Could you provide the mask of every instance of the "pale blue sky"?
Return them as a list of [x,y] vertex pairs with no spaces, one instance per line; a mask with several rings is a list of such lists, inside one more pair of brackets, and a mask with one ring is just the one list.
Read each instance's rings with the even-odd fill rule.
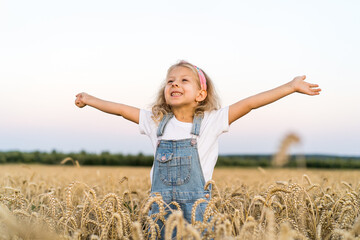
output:
[[90,108],[78,109],[73,102],[77,93],[83,91],[101,98],[143,108],[148,108],[165,76],[168,67],[183,58],[204,69],[214,80],[224,107],[243,98],[285,83],[298,75],[306,74],[309,82],[318,83],[323,90],[320,96],[312,97],[299,94],[294,94],[266,107],[256,110],[233,124],[229,132],[220,137],[220,153],[272,153],[276,151],[283,136],[289,132],[295,132],[301,137],[302,143],[292,148],[292,152],[352,155],[360,155],[360,96],[358,92],[360,88],[360,30],[360,1],[221,1],[84,1],[31,1],[1,0],[0,8],[0,150],[48,151],[54,149],[66,152],[84,150],[92,152],[106,151],[128,153],[152,153],[150,142],[145,135],[139,135],[138,126],[119,117],[108,115]]

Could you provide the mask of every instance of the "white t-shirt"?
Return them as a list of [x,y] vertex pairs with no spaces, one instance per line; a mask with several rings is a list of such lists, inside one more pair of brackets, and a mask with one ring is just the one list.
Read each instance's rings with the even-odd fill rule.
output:
[[[204,113],[204,117],[201,123],[200,134],[197,140],[198,151],[203,174],[206,182],[212,178],[213,171],[218,157],[218,138],[222,133],[227,132],[229,128],[228,113],[229,107],[225,107],[218,110]],[[191,131],[192,127],[192,123],[187,123],[177,120],[175,116],[170,119],[165,128],[161,140],[176,140],[192,138]],[[150,139],[155,153],[157,146],[158,137],[157,136],[157,130],[158,126],[151,118],[153,112],[141,109],[139,119],[139,129],[141,134],[147,135]],[[152,181],[153,166],[150,173],[150,180]]]

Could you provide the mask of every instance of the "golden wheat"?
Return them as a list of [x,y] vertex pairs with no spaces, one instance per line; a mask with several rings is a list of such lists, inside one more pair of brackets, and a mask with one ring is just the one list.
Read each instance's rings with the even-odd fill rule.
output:
[[[183,218],[180,206],[177,202],[170,202],[176,210],[167,205],[158,194],[149,197],[150,182],[147,168],[72,167],[66,166],[51,167],[45,166],[8,165],[0,167],[0,239],[155,239],[160,236],[161,230],[157,222],[162,221],[165,225],[165,237],[170,240],[174,233],[177,239],[316,239],[359,239],[360,231],[360,175],[358,171],[312,171],[308,170],[254,169],[215,169],[214,180],[208,182],[205,188],[212,187],[211,200],[200,199],[194,204],[190,224]],[[207,202],[202,222],[196,221],[196,208]],[[155,204],[159,206],[159,212],[149,216],[149,210]],[[165,221],[166,209],[170,209],[170,214]]]

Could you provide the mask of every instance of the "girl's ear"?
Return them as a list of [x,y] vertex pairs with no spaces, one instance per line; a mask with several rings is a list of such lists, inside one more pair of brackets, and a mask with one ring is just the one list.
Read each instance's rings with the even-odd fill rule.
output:
[[195,102],[201,102],[205,100],[207,96],[207,91],[205,90],[200,90],[199,94],[198,95],[195,100],[197,101]]

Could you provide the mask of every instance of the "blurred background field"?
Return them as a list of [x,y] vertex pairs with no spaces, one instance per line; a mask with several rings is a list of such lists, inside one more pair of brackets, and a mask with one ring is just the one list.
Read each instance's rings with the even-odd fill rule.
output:
[[[113,184],[116,191],[121,190],[121,186],[117,182],[124,177],[129,178],[129,184],[135,188],[140,188],[144,190],[150,190],[150,167],[124,167],[110,166],[106,167],[102,166],[81,166],[80,168],[71,166],[58,166],[36,165],[14,164],[9,164],[5,165],[0,165],[1,186],[11,185],[11,179],[20,179],[38,182],[44,182],[56,186],[64,186],[64,184],[69,184],[74,181],[82,181],[90,186],[101,185],[106,186]],[[304,174],[308,176],[315,182],[320,183],[324,181],[333,183],[341,181],[345,181],[355,186],[360,183],[360,170],[328,170],[322,169],[318,170],[314,169],[289,169],[285,168],[281,169],[264,169],[260,167],[256,168],[230,168],[225,167],[221,168],[216,168],[214,172],[213,178],[218,186],[229,186],[243,184],[249,185],[260,184],[265,187],[277,181],[287,181],[291,180],[295,182],[301,181]]]

